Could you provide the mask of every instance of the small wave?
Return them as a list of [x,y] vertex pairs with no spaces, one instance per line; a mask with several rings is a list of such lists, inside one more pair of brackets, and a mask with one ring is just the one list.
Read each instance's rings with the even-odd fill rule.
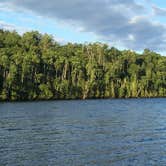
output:
[[20,128],[10,128],[5,130],[12,131],[18,131],[23,129]]

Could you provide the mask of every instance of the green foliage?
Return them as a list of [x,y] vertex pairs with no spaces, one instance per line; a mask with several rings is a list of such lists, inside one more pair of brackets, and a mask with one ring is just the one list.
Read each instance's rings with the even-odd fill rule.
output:
[[69,43],[65,45],[61,45],[54,41],[52,37],[46,34],[43,35],[36,31],[28,32],[21,36],[15,32],[0,30],[0,100],[26,100],[49,99],[74,99],[78,98],[82,99],[89,98],[118,98],[141,97],[166,97],[166,57],[160,55],[147,49],[144,50],[143,54],[138,54],[135,52],[129,50],[121,51],[113,47],[111,49],[108,45],[99,43],[83,44],[75,44]]

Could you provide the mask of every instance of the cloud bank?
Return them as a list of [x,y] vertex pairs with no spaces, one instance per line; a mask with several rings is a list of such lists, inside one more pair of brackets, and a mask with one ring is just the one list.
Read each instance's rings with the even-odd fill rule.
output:
[[[164,24],[155,21],[151,19],[147,9],[145,5],[137,3],[133,0],[84,0],[69,0],[71,1],[63,0],[52,0],[48,1],[42,0],[14,0],[10,1],[4,1],[0,3],[7,3],[11,8],[11,6],[15,9],[20,9],[33,12],[37,15],[44,17],[48,17],[54,19],[59,20],[68,24],[73,25],[78,29],[81,29],[82,31],[91,32],[97,35],[100,39],[108,42],[114,45],[120,46],[131,49],[140,50],[147,48],[159,51],[164,51],[166,44],[166,28]],[[159,8],[152,7],[157,13],[166,11],[159,11]]]

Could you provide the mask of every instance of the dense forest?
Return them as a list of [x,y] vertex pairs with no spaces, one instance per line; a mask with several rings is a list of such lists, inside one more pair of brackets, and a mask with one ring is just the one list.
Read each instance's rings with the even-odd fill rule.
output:
[[20,36],[16,31],[11,32],[6,30],[0,30],[0,100],[6,100],[10,101],[19,100],[66,99],[104,98],[120,98],[143,97],[166,97],[166,57],[160,55],[147,49],[141,54],[128,50],[121,51],[113,47],[109,47],[108,45],[100,43],[76,44],[69,43],[64,45],[58,43],[50,36],[46,34],[41,34],[37,31],[27,32]]

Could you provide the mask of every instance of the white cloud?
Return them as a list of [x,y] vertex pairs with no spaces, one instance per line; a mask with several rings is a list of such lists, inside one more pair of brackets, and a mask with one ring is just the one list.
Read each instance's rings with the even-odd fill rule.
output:
[[154,14],[158,16],[166,16],[166,8],[161,8],[154,5],[152,6]]
[[2,29],[11,31],[18,30],[16,31],[20,34],[22,34],[26,32],[32,30],[24,27],[18,26],[17,26],[13,24],[8,23],[4,21],[0,20],[0,29]]
[[0,28],[3,29],[14,30],[15,28],[15,26],[11,24],[9,24],[5,22],[0,20]]

